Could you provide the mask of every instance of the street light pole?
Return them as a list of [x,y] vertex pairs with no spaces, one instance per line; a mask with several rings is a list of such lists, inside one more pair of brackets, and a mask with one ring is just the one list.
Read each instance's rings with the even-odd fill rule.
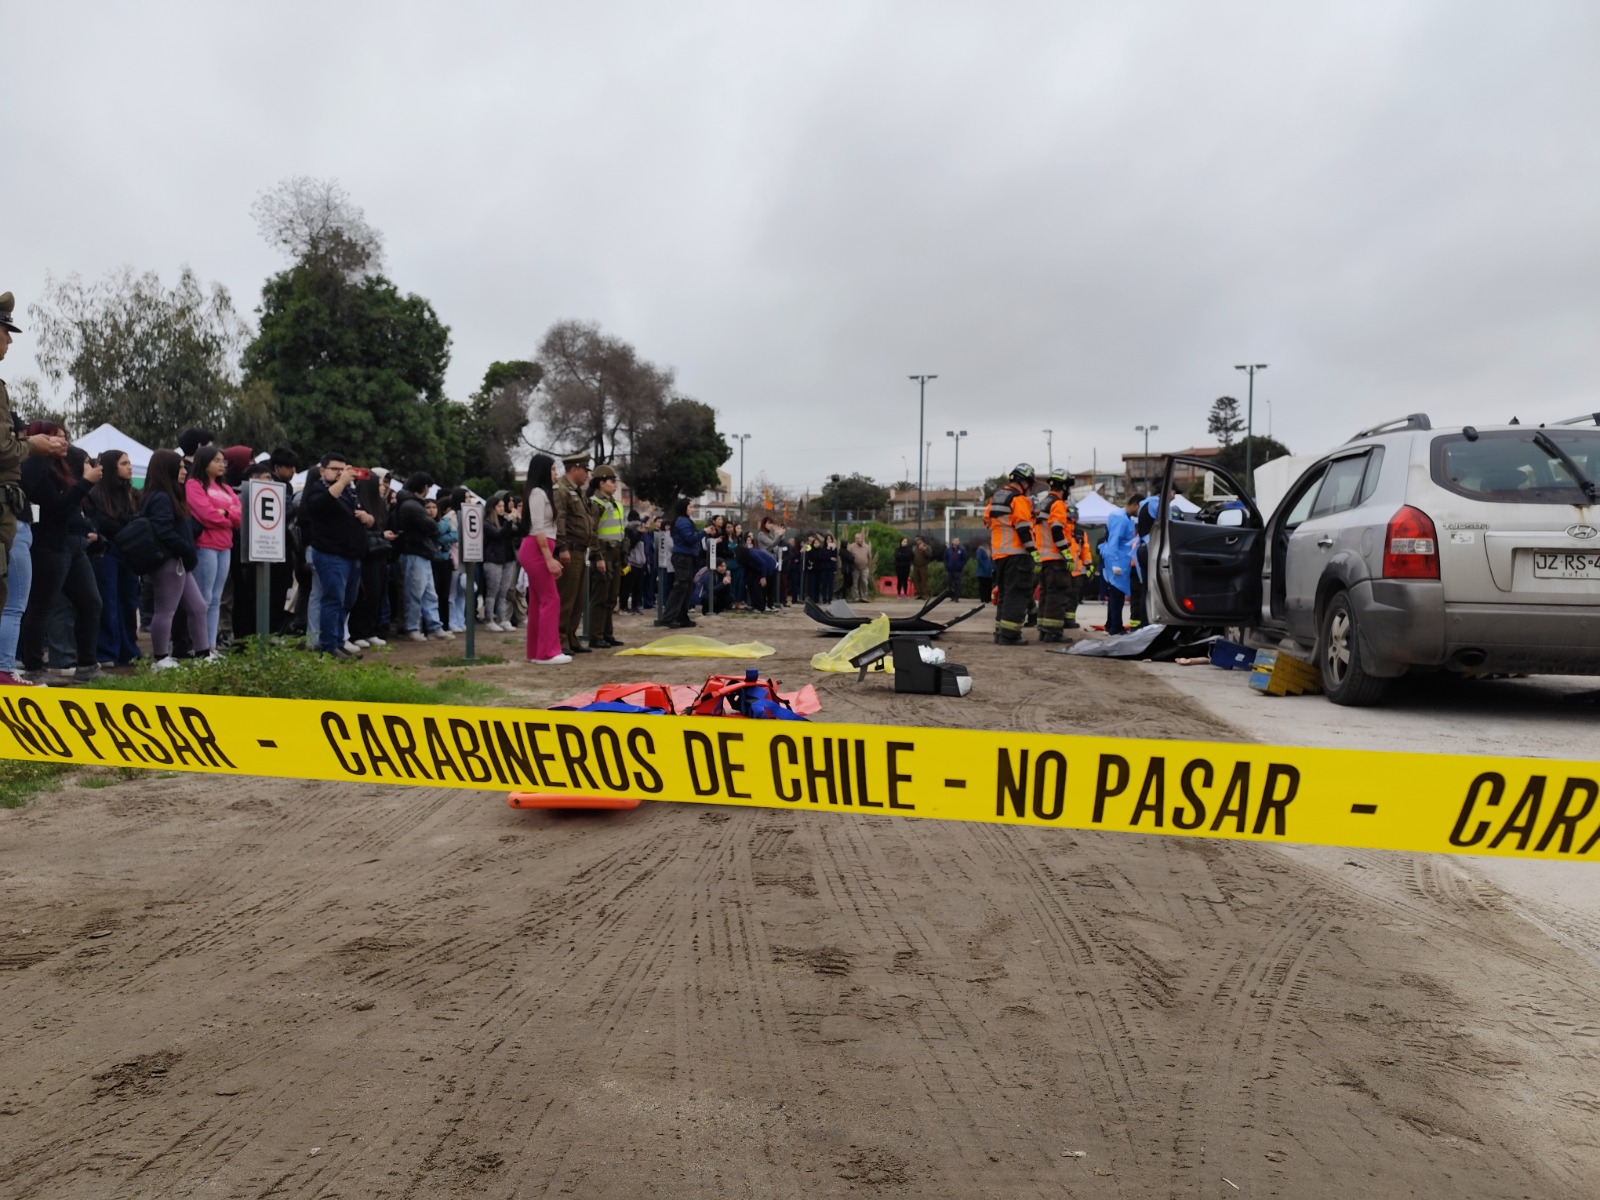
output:
[[1045,435],[1047,440],[1047,469],[1048,473],[1053,474],[1053,430],[1049,429],[1045,429],[1042,431]]
[[741,525],[745,522],[746,514],[744,468],[744,459],[745,443],[752,435],[744,433],[742,434],[729,434],[731,438],[738,440],[739,444],[739,508],[740,512],[739,521]]
[[952,503],[959,504],[959,454],[960,440],[969,435],[967,430],[948,430],[946,436],[954,439],[955,451],[954,479]]
[[1236,364],[1235,369],[1247,372],[1249,380],[1247,406],[1247,423],[1246,450],[1244,488],[1250,495],[1254,496],[1253,473],[1253,389],[1254,375],[1258,370],[1267,369],[1268,364]]
[[[925,387],[927,382],[939,376],[933,374],[909,375],[909,379],[919,382],[919,446],[924,444],[925,436]],[[917,536],[921,538],[923,531],[923,496],[925,480],[924,452],[919,452],[918,502],[917,523]]]
[[1137,425],[1135,430],[1144,434],[1144,453],[1142,461],[1142,468],[1144,472],[1145,489],[1148,494],[1150,487],[1149,440],[1151,433],[1159,430],[1159,425]]

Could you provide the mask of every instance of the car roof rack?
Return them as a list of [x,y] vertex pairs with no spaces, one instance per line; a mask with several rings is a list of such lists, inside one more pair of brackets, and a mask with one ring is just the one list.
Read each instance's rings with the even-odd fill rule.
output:
[[1591,423],[1600,427],[1600,412],[1593,412],[1558,421],[1550,422],[1551,425],[1564,426],[1582,425]]
[[1414,413],[1402,418],[1397,418],[1360,431],[1350,438],[1347,443],[1384,433],[1411,430],[1432,430],[1430,418],[1424,413]]

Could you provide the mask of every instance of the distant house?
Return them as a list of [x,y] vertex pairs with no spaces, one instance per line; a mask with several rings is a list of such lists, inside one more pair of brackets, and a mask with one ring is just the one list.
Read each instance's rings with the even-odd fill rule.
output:
[[[941,519],[946,507],[953,505],[960,507],[981,505],[984,499],[980,487],[967,489],[923,489],[923,520]],[[890,488],[891,523],[899,524],[917,521],[917,492],[915,488],[905,489]]]
[[[1221,447],[1212,446],[1154,452],[1147,457],[1142,453],[1124,454],[1122,458],[1124,466],[1123,476],[1120,482],[1124,495],[1147,494],[1159,487],[1165,459],[1168,455],[1179,455],[1191,458],[1211,460],[1221,453]],[[1174,481],[1179,490],[1185,490],[1203,477],[1206,469],[1181,462],[1175,468]]]
[[695,514],[702,521],[718,514],[735,520],[739,517],[737,500],[732,494],[732,477],[728,472],[718,469],[718,483],[699,497],[695,502]]

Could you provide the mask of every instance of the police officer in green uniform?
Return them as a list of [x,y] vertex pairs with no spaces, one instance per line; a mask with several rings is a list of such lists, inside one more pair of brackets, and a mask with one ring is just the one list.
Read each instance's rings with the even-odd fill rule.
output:
[[[26,501],[21,488],[20,475],[22,463],[31,454],[63,454],[66,449],[66,439],[42,434],[27,438],[21,436],[22,424],[15,414],[4,381],[0,379],[0,608],[4,607],[7,597],[10,551],[16,535],[18,518],[25,510]],[[4,359],[12,341],[12,334],[23,332],[12,320],[15,302],[12,292],[0,293],[0,360]]]
[[618,601],[624,557],[626,522],[625,510],[616,497],[619,482],[613,466],[603,464],[594,471],[589,502],[595,529],[596,546],[590,557],[595,574],[591,576],[590,646],[594,648],[616,648],[624,644],[613,635],[613,616]]
[[556,551],[563,568],[557,584],[560,603],[560,634],[563,651],[570,654],[588,653],[590,648],[581,644],[580,635],[583,614],[582,603],[586,567],[595,541],[593,523],[583,489],[590,475],[588,454],[574,454],[563,458],[565,473],[555,486],[553,493],[556,525]]

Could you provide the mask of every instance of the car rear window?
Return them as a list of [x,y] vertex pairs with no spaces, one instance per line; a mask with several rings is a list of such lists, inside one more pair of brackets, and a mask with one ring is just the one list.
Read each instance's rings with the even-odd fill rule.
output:
[[1535,444],[1534,437],[1543,433],[1572,459],[1589,480],[1600,478],[1600,431],[1537,429],[1483,432],[1473,441],[1460,434],[1444,435],[1433,440],[1432,476],[1436,484],[1458,494],[1494,503],[1541,503],[1588,504],[1587,496],[1560,457]]

